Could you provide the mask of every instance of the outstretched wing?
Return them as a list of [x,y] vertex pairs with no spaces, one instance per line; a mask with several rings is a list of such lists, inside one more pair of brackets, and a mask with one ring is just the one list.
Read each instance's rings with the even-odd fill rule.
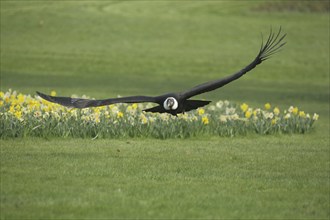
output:
[[60,104],[64,106],[78,108],[84,108],[101,106],[114,104],[119,103],[130,103],[151,102],[155,102],[157,103],[156,97],[142,96],[138,96],[124,97],[108,99],[100,100],[95,100],[78,98],[64,97],[49,96],[39,92],[37,92],[38,95],[44,99],[51,102]]
[[207,92],[214,90],[223,86],[239,78],[245,74],[246,73],[255,68],[256,66],[264,61],[269,58],[274,54],[278,52],[283,45],[287,42],[283,42],[281,41],[285,38],[286,34],[281,35],[281,28],[280,28],[277,34],[273,33],[271,29],[270,34],[265,44],[262,42],[260,50],[256,58],[247,66],[243,69],[236,73],[230,76],[225,78],[204,83],[197,86],[187,91],[182,92],[181,95],[186,99]]

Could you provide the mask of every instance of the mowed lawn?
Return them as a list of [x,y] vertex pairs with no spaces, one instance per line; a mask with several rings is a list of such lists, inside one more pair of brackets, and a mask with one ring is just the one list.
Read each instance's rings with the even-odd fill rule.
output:
[[40,219],[51,218],[117,218],[254,218],[284,218],[288,219],[325,218],[329,217],[329,152],[327,140],[296,135],[298,136],[272,137],[206,138],[183,140],[152,140],[148,139],[118,140],[100,140],[96,141],[71,139],[67,140],[57,139],[50,140],[34,139],[26,139],[14,141],[2,141],[1,164],[1,214],[3,218],[36,218]]
[[225,99],[239,103],[245,102],[255,107],[262,107],[267,101],[283,110],[291,105],[296,106],[308,113],[318,113],[320,117],[312,131],[303,135],[279,135],[273,136],[251,135],[230,138],[210,137],[197,137],[190,139],[157,140],[153,139],[84,139],[56,138],[46,139],[30,138],[1,140],[1,219],[102,218],[251,218],[329,219],[330,215],[329,183],[330,163],[329,140],[329,12],[321,12],[314,9],[325,5],[323,1],[313,3],[315,7],[300,2],[296,10],[276,10],[282,7],[260,1],[239,2],[219,1],[67,1],[1,1],[0,83],[2,92],[11,89],[31,94],[38,90],[48,93],[55,89],[58,95],[86,95],[97,98],[102,98],[131,95],[152,95],[186,89],[203,82],[225,76],[241,69],[255,57],[261,44],[261,31],[266,37],[271,26],[276,31],[280,25],[288,35],[285,49],[239,80],[211,93],[204,94],[199,97],[215,101]]

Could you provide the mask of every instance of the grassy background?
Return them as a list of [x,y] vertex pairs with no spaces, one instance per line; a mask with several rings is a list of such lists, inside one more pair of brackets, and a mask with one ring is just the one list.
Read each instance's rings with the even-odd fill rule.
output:
[[301,136],[226,138],[193,139],[181,141],[175,140],[162,141],[158,140],[68,140],[56,139],[48,141],[37,139],[25,139],[17,141],[4,141],[4,148],[1,154],[2,170],[2,216],[8,218],[80,218],[221,218],[256,218],[267,219],[284,218],[288,219],[325,218],[329,216],[329,167],[327,140]]
[[[1,90],[13,89],[32,94],[37,90],[48,92],[55,89],[59,95],[84,94],[97,98],[140,94],[151,95],[186,89],[199,83],[228,75],[242,68],[254,58],[260,46],[260,31],[267,35],[271,25],[276,29],[279,25],[288,33],[286,49],[238,81],[212,93],[202,94],[201,98],[213,100],[225,99],[261,106],[268,101],[281,108],[295,105],[310,113],[316,112],[321,115],[313,132],[306,135],[282,136],[253,136],[233,138],[202,137],[189,140],[173,140],[159,141],[144,139],[122,140],[99,140],[61,139],[45,140],[41,139],[1,140],[1,218],[12,218],[151,217],[194,218],[218,217],[230,218],[329,218],[329,16],[328,12],[308,10],[310,4],[301,3],[297,10],[291,10],[261,1],[106,1],[1,1],[1,66]],[[318,0],[312,8],[325,7],[328,2]]]

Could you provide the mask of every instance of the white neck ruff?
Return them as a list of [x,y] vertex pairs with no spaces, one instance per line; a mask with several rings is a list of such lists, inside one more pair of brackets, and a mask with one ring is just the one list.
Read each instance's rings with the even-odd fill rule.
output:
[[[178,101],[173,97],[169,97],[164,101],[163,105],[164,109],[169,110],[176,110],[178,107]],[[171,107],[167,106],[167,101],[170,99],[174,101],[174,105]]]

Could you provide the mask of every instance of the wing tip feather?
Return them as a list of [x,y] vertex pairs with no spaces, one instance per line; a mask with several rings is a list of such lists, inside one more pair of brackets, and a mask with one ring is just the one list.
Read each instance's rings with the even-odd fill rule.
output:
[[281,36],[282,31],[282,27],[280,26],[278,31],[277,33],[273,32],[272,27],[271,27],[269,36],[265,44],[262,43],[262,46],[257,57],[257,59],[261,62],[268,59],[274,54],[280,51],[281,48],[287,43],[282,41],[287,35],[287,33],[285,33]]

